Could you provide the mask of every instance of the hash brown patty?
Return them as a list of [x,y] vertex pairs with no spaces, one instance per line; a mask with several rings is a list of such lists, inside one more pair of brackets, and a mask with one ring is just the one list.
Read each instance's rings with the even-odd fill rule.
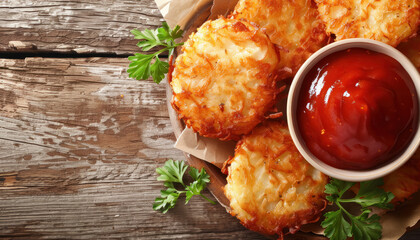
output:
[[411,36],[416,32],[419,22],[420,8],[419,10],[420,0],[328,0],[314,0],[318,5],[319,13],[327,28],[327,33],[332,33],[336,35],[336,40],[340,40],[350,38],[366,38],[381,41],[390,45],[396,46],[403,40]]
[[295,232],[304,224],[317,221],[326,205],[324,197],[324,188],[328,181],[328,177],[308,164],[300,154],[294,145],[286,125],[275,121],[271,120],[263,123],[255,128],[252,133],[243,137],[238,143],[235,150],[235,156],[225,163],[224,172],[228,174],[227,183],[224,189],[225,194],[230,201],[231,215],[236,216],[244,226],[252,230],[268,235],[277,234],[281,239],[284,234]]
[[275,48],[266,35],[249,23],[234,19],[227,19],[222,17],[216,20],[206,22],[194,33],[188,38],[183,47],[183,53],[176,58],[175,66],[172,76],[171,86],[173,91],[172,105],[186,124],[201,135],[207,137],[218,138],[222,140],[238,140],[241,135],[249,133],[258,123],[265,119],[265,115],[273,106],[278,92],[276,68],[279,58]]
[[234,18],[248,21],[260,27],[266,32],[270,39],[279,49],[281,57],[279,64],[279,69],[283,69],[283,77],[290,77],[296,73],[299,68],[308,57],[322,47],[327,44],[328,38],[325,30],[325,26],[320,18],[315,4],[310,0],[296,0],[292,1],[286,0],[240,0],[237,4],[233,13]]

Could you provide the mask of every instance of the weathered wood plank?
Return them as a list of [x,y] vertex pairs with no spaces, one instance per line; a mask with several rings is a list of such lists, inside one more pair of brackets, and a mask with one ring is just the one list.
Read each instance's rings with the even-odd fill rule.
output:
[[177,239],[181,238],[200,239],[262,238],[257,234],[246,230],[219,205],[212,205],[199,199],[193,199],[186,207],[182,203],[166,215],[152,211],[151,205],[163,185],[156,181],[155,169],[168,158],[183,159],[183,153],[173,148],[174,138],[165,103],[165,84],[157,85],[150,81],[129,80],[125,72],[128,61],[121,59],[94,58],[86,59],[53,59],[31,58],[24,60],[0,60],[0,238],[74,238],[78,239],[95,238],[128,238],[137,237],[157,239]]
[[91,0],[56,0],[44,1],[22,0],[1,0],[0,5],[0,52],[13,51],[31,52],[36,51],[50,51],[66,53],[82,53],[131,54],[138,51],[136,45],[137,41],[132,39],[130,30],[136,28],[141,29],[158,27],[163,19],[153,0],[128,0],[124,1],[114,0],[105,0],[101,1]]
[[[55,59],[29,58],[25,60],[0,59],[0,238],[36,239],[41,238],[70,238],[77,239],[100,238],[193,239],[260,239],[263,237],[245,229],[219,205],[212,205],[200,199],[194,199],[186,206],[181,204],[165,215],[152,211],[151,205],[163,185],[156,181],[155,169],[168,158],[183,159],[183,153],[173,148],[174,138],[165,102],[165,84],[157,85],[150,81],[137,81],[128,79],[126,72],[127,60],[103,58],[75,59]],[[289,239],[307,239],[302,234]]]

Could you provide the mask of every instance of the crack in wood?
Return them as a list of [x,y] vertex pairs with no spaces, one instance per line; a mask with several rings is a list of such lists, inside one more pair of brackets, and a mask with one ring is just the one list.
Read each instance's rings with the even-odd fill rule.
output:
[[37,146],[45,148],[53,149],[55,148],[43,145],[30,142],[23,141],[12,139],[11,139],[0,137],[0,140],[10,141],[13,142],[25,144]]

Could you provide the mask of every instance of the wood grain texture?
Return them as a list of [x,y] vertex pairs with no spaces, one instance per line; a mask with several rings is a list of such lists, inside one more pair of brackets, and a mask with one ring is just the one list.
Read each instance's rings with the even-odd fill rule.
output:
[[[150,81],[140,81],[129,80],[125,71],[128,62],[124,59],[95,58],[83,59],[56,59],[28,58],[24,60],[0,59],[0,238],[40,239],[53,238],[85,239],[96,238],[191,239],[262,239],[263,237],[245,229],[219,205],[212,205],[200,199],[194,199],[187,205],[179,204],[176,208],[165,215],[152,211],[151,204],[163,185],[156,181],[155,169],[168,158],[183,159],[183,153],[173,148],[174,138],[165,102],[165,84],[157,85]],[[303,233],[289,239],[308,239]]]
[[194,199],[186,207],[181,203],[172,211],[165,215],[153,211],[151,205],[162,187],[162,183],[156,181],[155,169],[168,158],[183,159],[183,153],[173,148],[174,137],[165,103],[165,84],[157,85],[150,81],[129,80],[125,71],[128,62],[123,59],[92,58],[88,59],[52,59],[32,58],[24,60],[0,60],[0,238],[105,238],[137,237],[159,239],[190,238],[195,239],[261,238],[261,236],[246,230],[219,205],[212,205],[199,199]]
[[0,5],[0,53],[13,51],[34,52],[44,51],[48,52],[77,53],[131,54],[138,51],[137,40],[133,40],[130,30],[135,28],[142,29],[159,27],[163,19],[153,0],[133,0],[129,1],[113,0],[71,0],[1,0]]

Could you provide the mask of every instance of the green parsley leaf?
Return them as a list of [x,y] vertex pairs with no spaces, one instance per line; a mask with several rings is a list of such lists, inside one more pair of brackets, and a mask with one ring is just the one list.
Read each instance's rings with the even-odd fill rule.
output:
[[131,75],[129,76],[134,75],[138,76],[143,79],[146,79],[150,77],[150,64],[152,60],[153,56],[149,55],[139,54],[141,53],[136,53],[135,55],[128,58],[131,62],[129,65],[129,69],[126,71]]
[[[210,182],[210,176],[206,172],[204,168],[199,171],[195,168],[191,167],[189,173],[194,181],[188,186],[184,183],[183,178],[188,166],[182,161],[167,160],[163,167],[155,169],[159,176],[157,179],[159,181],[164,181],[164,186],[168,189],[164,190],[161,190],[161,197],[156,198],[153,205],[153,209],[165,213],[170,209],[174,207],[180,195],[184,193],[186,194],[186,205],[194,195],[202,196],[201,197],[213,204],[215,204],[215,202],[202,195],[201,191],[206,188],[206,184]],[[180,183],[186,190],[180,190],[176,189],[174,183]]]
[[206,172],[204,168],[203,168],[199,173],[197,169],[193,168],[191,168],[189,172],[190,175],[195,181],[188,186],[186,188],[187,192],[186,193],[186,204],[188,203],[192,196],[197,195],[201,196],[211,203],[215,205],[215,202],[207,198],[203,195],[202,196],[201,191],[205,189],[206,185],[206,184],[210,182],[210,177]]
[[157,178],[158,181],[173,182],[180,183],[184,186],[183,180],[183,176],[188,167],[183,161],[179,161],[169,160],[167,161],[166,161],[164,166],[160,168],[156,168],[156,172],[161,175]]
[[162,213],[166,213],[169,209],[174,208],[175,204],[180,195],[181,194],[177,192],[176,189],[169,189],[165,190],[161,190],[161,198],[156,198],[154,203],[153,205],[153,209],[157,211],[161,211]]
[[[344,240],[348,237],[352,237],[356,240],[376,240],[381,238],[382,232],[382,228],[379,222],[380,217],[376,215],[369,216],[371,210],[367,208],[373,206],[381,208],[389,209],[393,207],[390,203],[394,196],[392,193],[385,191],[379,187],[384,184],[382,179],[378,179],[360,183],[360,187],[359,191],[354,198],[346,199],[342,198],[345,192],[346,192],[356,183],[342,181],[337,179],[333,179],[325,186],[325,193],[330,194],[325,198],[340,208],[336,211],[324,213],[325,219],[320,225],[325,228],[324,235],[332,240]],[[347,211],[340,203],[355,203],[360,204],[362,213],[357,216],[355,216]]]
[[154,82],[160,83],[169,70],[169,63],[160,61],[159,55],[165,52],[168,52],[168,58],[172,55],[176,47],[183,45],[183,43],[175,43],[176,39],[181,38],[184,31],[178,26],[171,30],[166,22],[163,22],[161,27],[155,30],[146,29],[142,31],[135,29],[130,32],[134,35],[134,38],[140,40],[136,45],[143,51],[148,51],[156,47],[164,47],[153,54],[143,54],[137,53],[133,56],[127,57],[131,62],[127,71],[129,73],[129,77],[139,80],[145,80],[152,76]]
[[146,29],[143,31],[142,32],[136,29],[135,29],[130,32],[136,37],[134,37],[135,39],[144,40],[139,42],[138,42],[137,46],[143,49],[141,50],[143,51],[147,51],[153,48],[162,44],[158,37],[157,36],[156,31],[152,30]]
[[341,197],[344,193],[345,192],[352,187],[356,183],[343,181],[336,179],[332,178],[334,179],[331,179],[330,183],[325,186],[325,193],[332,195],[338,195],[338,197]]
[[330,239],[344,240],[351,236],[351,225],[345,220],[341,209],[339,209],[339,210],[326,213],[325,215],[325,219],[321,224],[322,227],[325,228],[324,235]]
[[202,181],[204,183],[209,183],[210,181],[210,177],[206,172],[204,168],[202,168],[200,172],[195,168],[191,168],[189,172],[190,176],[196,181]]
[[365,210],[361,215],[356,217],[352,218],[352,224],[351,228],[353,233],[354,239],[373,240],[380,239],[382,235],[382,227],[379,222],[380,217],[376,214],[369,217],[370,210]]
[[202,189],[200,185],[196,182],[194,182],[185,188],[187,189],[186,194],[186,203],[185,201],[186,205],[192,197],[192,196],[197,195],[199,195]]
[[173,182],[164,182],[164,186],[168,188],[172,188],[175,189]]
[[160,82],[165,76],[165,72],[167,73],[169,68],[169,64],[167,62],[163,62],[158,59],[160,58],[156,58],[155,62],[150,68],[151,74],[153,78],[153,79],[156,83],[160,83]]
[[171,32],[170,28],[166,22],[163,22],[162,25],[162,27],[157,29],[158,35],[157,33],[157,38],[158,36],[159,40],[163,41],[173,39],[177,39],[172,37],[174,36],[171,36]]
[[181,38],[183,34],[183,30],[181,30],[179,25],[178,25],[172,30],[171,34],[172,38],[177,39],[177,38]]
[[387,193],[382,189],[378,187],[384,184],[383,179],[377,179],[370,181],[361,183],[359,191],[355,197],[353,201],[364,207],[374,206],[386,209],[390,209],[394,206],[388,203],[395,197],[391,192]]

